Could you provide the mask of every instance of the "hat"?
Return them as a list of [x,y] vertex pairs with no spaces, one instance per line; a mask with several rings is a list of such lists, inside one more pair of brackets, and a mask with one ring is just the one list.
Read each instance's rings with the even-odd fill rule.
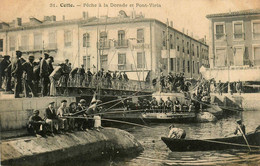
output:
[[53,101],[48,104],[54,104],[56,102]]
[[65,61],[69,61],[69,59],[65,59]]
[[82,103],[86,103],[86,100],[84,99],[80,99],[80,101],[78,102]]
[[240,124],[242,123],[242,120],[237,120],[237,123]]
[[73,104],[78,104],[75,102],[72,102],[72,104],[71,102],[69,106],[71,107]]
[[68,101],[66,100],[62,100],[61,103],[66,102]]
[[8,55],[4,55],[4,58],[10,58],[10,56]]
[[175,127],[174,124],[171,124],[169,127],[169,129]]
[[35,110],[34,109],[33,114],[39,114],[39,110]]
[[48,53],[44,53],[44,55],[49,57],[49,54]]
[[31,55],[30,54],[29,59],[34,59],[34,57],[35,56]]

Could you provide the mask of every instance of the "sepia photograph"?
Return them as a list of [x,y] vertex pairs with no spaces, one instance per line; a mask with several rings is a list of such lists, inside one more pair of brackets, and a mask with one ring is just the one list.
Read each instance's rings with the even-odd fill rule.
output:
[[0,0],[0,149],[0,165],[9,166],[149,166],[201,166],[205,165],[242,166],[260,166],[260,0],[254,0],[94,0]]

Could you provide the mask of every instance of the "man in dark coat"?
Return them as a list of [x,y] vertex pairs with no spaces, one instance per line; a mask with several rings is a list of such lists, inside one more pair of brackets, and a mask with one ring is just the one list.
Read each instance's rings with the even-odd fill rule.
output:
[[22,65],[24,72],[24,78],[25,82],[24,83],[24,87],[25,97],[29,97],[29,91],[33,92],[32,93],[32,97],[36,97],[37,95],[35,91],[33,82],[34,78],[33,67],[34,69],[34,63],[33,65],[34,60],[34,56],[30,55],[32,56],[29,56],[29,58],[28,62],[23,63]]
[[7,69],[10,63],[11,63],[9,59],[10,59],[10,56],[9,55],[5,55],[4,58],[0,63],[0,89],[2,89],[2,84],[4,79],[5,80],[7,74],[5,70]]
[[15,90],[15,98],[19,98],[19,94],[21,93],[22,89],[22,73],[23,75],[22,64],[21,59],[20,59],[22,55],[22,52],[18,51],[16,51],[16,56],[13,60],[11,64],[11,74],[13,78],[14,76]]
[[50,125],[50,131],[53,136],[54,131],[55,132],[60,133],[60,131],[58,129],[58,125],[59,127],[60,120],[57,115],[56,112],[56,110],[54,108],[54,103],[56,102],[50,102],[48,108],[45,109],[45,119],[46,123]]
[[91,71],[90,72],[90,68],[88,68],[87,71],[86,76],[87,74],[87,85],[90,86],[92,82],[92,77],[93,75]]
[[50,56],[46,53],[45,52],[44,57],[41,61],[40,64],[40,72],[41,84],[41,88],[42,96],[47,96],[49,91],[48,88],[49,82],[50,84],[49,76],[50,72],[49,74],[49,67],[47,61],[47,60],[49,57]]

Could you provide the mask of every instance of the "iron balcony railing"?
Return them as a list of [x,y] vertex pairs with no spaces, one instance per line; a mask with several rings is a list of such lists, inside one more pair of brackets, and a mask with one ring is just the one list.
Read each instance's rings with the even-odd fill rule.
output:
[[119,40],[115,41],[115,46],[116,48],[127,47],[129,46],[129,41],[127,40]]

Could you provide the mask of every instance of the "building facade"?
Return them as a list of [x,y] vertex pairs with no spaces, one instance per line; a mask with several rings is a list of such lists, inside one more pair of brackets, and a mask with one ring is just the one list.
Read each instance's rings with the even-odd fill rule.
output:
[[18,19],[11,24],[1,23],[0,34],[0,54],[5,55],[5,54],[14,55],[16,50],[21,50],[25,56],[33,54],[37,57],[41,56],[43,52],[47,52],[54,57],[56,63],[69,59],[74,68],[84,64],[85,68],[89,68],[94,72],[102,68],[112,71],[126,71],[131,79],[140,80],[144,81],[149,72],[152,78],[157,77],[160,72],[169,73],[167,72],[178,73],[184,73],[186,77],[196,78],[199,77],[199,70],[202,65],[209,67],[208,47],[204,41],[196,39],[186,34],[175,29],[172,24],[167,24],[155,19],[145,18],[142,14],[138,15],[133,13],[129,17],[124,11],[120,11],[118,17],[110,17],[90,18],[86,17],[86,13],[83,13],[83,18],[74,20],[68,20],[56,21],[55,16],[46,17],[43,22],[34,18],[30,19],[30,23],[23,23]]
[[206,16],[210,21],[210,55],[211,63],[210,61],[212,67],[237,66],[260,66],[260,9],[255,9],[253,10],[248,10],[233,12],[226,13],[212,14]]

